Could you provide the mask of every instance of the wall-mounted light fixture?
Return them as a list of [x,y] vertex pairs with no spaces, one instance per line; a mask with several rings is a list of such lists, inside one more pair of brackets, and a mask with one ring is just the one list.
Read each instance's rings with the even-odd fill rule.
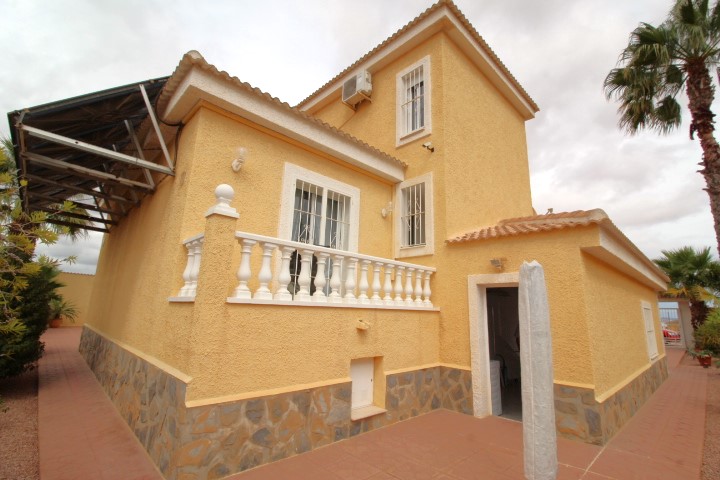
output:
[[491,265],[497,269],[497,270],[501,271],[504,269],[504,265],[507,260],[507,259],[503,257],[501,258],[492,258],[490,261]]
[[232,170],[236,173],[240,171],[246,160],[247,149],[243,147],[239,147],[236,152],[236,158],[232,161],[231,166]]
[[434,150],[435,150],[433,145],[432,142],[427,142],[423,144],[422,143],[422,147],[430,151],[430,152],[434,152]]
[[382,217],[385,218],[389,215],[388,214],[392,213],[393,207],[393,202],[391,201],[389,202],[388,202],[387,206],[382,209],[381,212]]

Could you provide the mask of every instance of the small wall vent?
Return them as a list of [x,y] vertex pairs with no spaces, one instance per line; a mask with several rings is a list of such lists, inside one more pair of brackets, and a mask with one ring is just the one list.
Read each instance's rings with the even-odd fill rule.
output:
[[372,91],[371,74],[367,71],[362,71],[349,79],[343,84],[342,93],[342,102],[353,108],[362,101],[370,98]]

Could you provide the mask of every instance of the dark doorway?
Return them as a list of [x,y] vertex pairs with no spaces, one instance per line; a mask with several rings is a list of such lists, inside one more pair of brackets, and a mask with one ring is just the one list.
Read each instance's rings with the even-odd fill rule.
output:
[[486,288],[488,332],[489,349],[493,406],[493,414],[521,421],[522,416],[520,352],[519,331],[518,300],[518,287],[501,287],[499,288]]

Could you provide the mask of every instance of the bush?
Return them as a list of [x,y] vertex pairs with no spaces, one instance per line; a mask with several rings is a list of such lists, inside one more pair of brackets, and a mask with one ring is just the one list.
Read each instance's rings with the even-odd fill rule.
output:
[[0,378],[18,375],[34,367],[34,363],[41,357],[44,350],[44,344],[40,341],[40,337],[48,327],[48,321],[50,313],[50,301],[57,298],[56,289],[61,286],[55,279],[59,273],[57,267],[51,264],[46,264],[41,266],[37,272],[27,277],[27,285],[22,289],[18,298],[12,300],[14,310],[19,321],[24,327],[20,333],[13,333],[0,335]]
[[714,356],[720,356],[720,309],[715,309],[708,317],[704,324],[699,327],[694,334],[696,346],[697,350],[704,350],[710,352]]

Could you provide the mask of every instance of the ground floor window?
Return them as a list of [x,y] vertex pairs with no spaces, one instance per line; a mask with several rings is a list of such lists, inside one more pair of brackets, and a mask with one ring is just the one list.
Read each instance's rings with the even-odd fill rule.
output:
[[642,304],[642,309],[648,354],[651,360],[655,358],[659,355],[658,350],[652,308],[650,303],[643,301]]

